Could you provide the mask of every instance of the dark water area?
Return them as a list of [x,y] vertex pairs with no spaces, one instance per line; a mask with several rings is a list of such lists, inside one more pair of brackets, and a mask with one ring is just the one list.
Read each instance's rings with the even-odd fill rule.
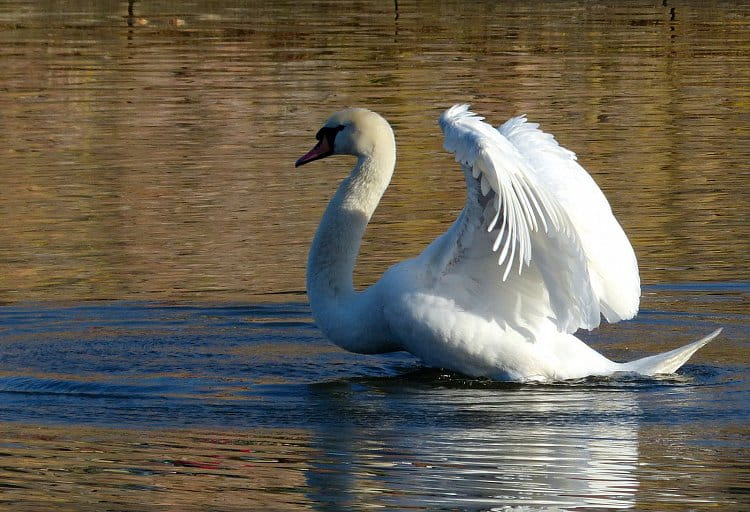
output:
[[[0,393],[3,393],[3,419],[26,422],[89,424],[138,428],[208,426],[273,428],[323,426],[345,420],[366,428],[378,417],[415,426],[429,420],[432,408],[419,411],[411,400],[436,389],[447,400],[448,412],[454,407],[450,394],[477,393],[479,402],[494,395],[555,397],[572,393],[643,391],[672,387],[690,389],[735,383],[746,369],[744,364],[695,364],[683,375],[653,380],[625,376],[614,379],[590,379],[555,385],[516,385],[467,378],[441,370],[423,368],[415,358],[405,353],[371,356],[348,353],[327,342],[314,325],[306,304],[242,305],[190,305],[147,303],[102,303],[53,308],[41,305],[4,307],[1,312],[3,345]],[[715,362],[717,355],[732,350],[742,361],[749,349],[735,339],[743,328],[707,315],[681,320],[677,313],[645,312],[624,331],[594,338],[589,342],[623,361],[649,354],[643,348],[665,350],[672,344],[652,338],[687,341],[714,325],[724,325],[727,331],[718,342],[706,349],[708,362]],[[406,406],[397,403],[358,408],[357,404],[377,400],[377,391],[406,398]],[[459,415],[444,426],[465,427]],[[750,407],[743,407],[742,419],[747,419]],[[746,285],[739,291],[746,297],[750,290]],[[384,405],[395,407],[390,413],[380,409]],[[335,404],[340,393],[349,398]],[[742,400],[730,406],[733,411],[742,405]],[[734,321],[748,321],[744,315]],[[512,398],[506,406],[513,410]]]
[[[70,0],[0,2],[0,510],[19,511],[473,510],[748,510],[750,506],[750,3],[746,2],[386,2],[144,2]],[[326,341],[313,323],[303,286],[307,249],[323,208],[351,163],[342,159],[295,171],[293,162],[310,147],[322,121],[342,106],[366,106],[382,113],[395,127],[399,154],[395,176],[366,233],[354,279],[360,287],[373,283],[390,264],[415,255],[454,220],[464,201],[463,177],[443,145],[436,120],[445,107],[465,101],[496,125],[523,112],[571,149],[603,190],[637,251],[643,286],[641,313],[633,320],[579,334],[602,353],[621,362],[669,349],[723,327],[722,335],[697,353],[678,375],[654,379],[624,377],[544,385],[508,385],[426,368],[408,354],[365,356],[346,353]]]

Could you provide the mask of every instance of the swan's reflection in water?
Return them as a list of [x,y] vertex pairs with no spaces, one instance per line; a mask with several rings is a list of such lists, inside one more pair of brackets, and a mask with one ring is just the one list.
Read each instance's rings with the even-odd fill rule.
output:
[[427,509],[457,508],[464,510],[547,508],[628,508],[634,506],[638,482],[635,474],[638,458],[638,420],[640,413],[634,393],[620,387],[589,385],[560,387],[496,386],[483,389],[410,387],[386,381],[361,381],[313,386],[311,392],[319,407],[327,408],[329,420],[314,437],[313,446],[321,454],[312,461],[307,477],[311,500],[323,510],[350,510],[361,506]]

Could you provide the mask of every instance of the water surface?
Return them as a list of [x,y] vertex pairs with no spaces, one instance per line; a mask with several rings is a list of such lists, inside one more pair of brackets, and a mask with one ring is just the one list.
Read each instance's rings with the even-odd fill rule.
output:
[[[378,3],[218,2],[10,2],[0,4],[0,336],[0,510],[163,510],[526,510],[530,509],[745,510],[750,506],[750,305],[750,56],[750,5],[746,2],[619,2],[615,7],[589,2],[388,2]],[[677,346],[723,325],[725,333],[696,355],[678,376],[661,379],[588,380],[551,386],[503,385],[424,368],[409,355],[363,356],[345,353],[322,339],[311,318],[304,293],[305,254],[323,207],[351,163],[342,157],[295,170],[292,163],[314,143],[314,134],[330,112],[351,104],[382,112],[394,125],[399,146],[398,169],[366,235],[355,278],[364,287],[392,263],[416,254],[449,225],[463,205],[462,175],[442,148],[436,117],[453,102],[468,102],[495,124],[523,112],[575,152],[605,192],[638,254],[644,288],[641,314],[634,320],[580,335],[617,361],[632,359]]]

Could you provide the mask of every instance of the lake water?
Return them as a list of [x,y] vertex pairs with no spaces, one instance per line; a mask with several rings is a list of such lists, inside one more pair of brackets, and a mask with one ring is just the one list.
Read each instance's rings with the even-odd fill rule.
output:
[[[747,510],[750,505],[750,11],[748,2],[434,2],[230,2],[8,1],[0,3],[0,490],[0,511],[469,510]],[[323,339],[312,320],[304,291],[305,253],[326,201],[351,164],[343,158],[295,170],[292,163],[310,148],[322,120],[342,106],[363,105],[379,111],[393,123],[399,146],[398,170],[367,232],[355,278],[361,287],[373,282],[387,266],[416,253],[449,225],[463,205],[463,178],[443,146],[436,118],[454,102],[467,102],[496,124],[523,112],[573,150],[604,191],[637,251],[644,285],[641,312],[636,319],[580,335],[613,359],[627,360],[672,348],[723,326],[722,336],[696,354],[677,376],[661,379],[592,380],[547,386],[498,384],[425,368],[409,355],[363,356],[343,352]]]

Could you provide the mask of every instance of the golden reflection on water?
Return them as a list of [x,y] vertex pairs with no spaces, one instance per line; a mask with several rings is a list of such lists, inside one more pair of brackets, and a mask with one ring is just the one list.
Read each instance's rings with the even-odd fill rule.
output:
[[22,430],[15,424],[0,425],[0,460],[12,461],[12,466],[0,467],[1,486],[0,509],[23,511],[53,510],[82,512],[116,508],[122,510],[310,510],[310,504],[304,493],[305,474],[311,454],[304,432],[290,430],[254,431],[251,437],[245,433],[197,431],[130,431],[67,426],[63,428],[31,426]]
[[[642,452],[646,454],[641,460],[636,472],[641,491],[635,506],[638,511],[679,511],[688,509],[701,510],[715,509],[740,510],[747,504],[742,495],[747,493],[742,489],[750,479],[750,472],[745,464],[739,463],[723,450],[718,450],[714,447],[696,446],[693,440],[695,435],[703,435],[693,425],[681,431],[672,427],[644,427],[639,434]],[[715,441],[715,445],[731,444],[734,439],[748,436],[748,431],[745,427],[739,431],[732,429],[722,429]],[[681,503],[670,502],[670,497],[683,496]]]
[[311,145],[315,131],[332,110],[355,103],[379,110],[395,125],[400,152],[397,172],[366,237],[356,278],[361,285],[374,281],[386,266],[415,254],[453,221],[463,201],[461,175],[442,147],[436,116],[453,102],[468,102],[495,123],[524,112],[573,150],[602,187],[635,246],[645,282],[749,279],[750,199],[747,164],[750,159],[750,67],[747,11],[695,2],[673,8],[625,3],[618,7],[562,2],[540,7],[518,3],[438,4],[399,2],[397,19],[390,3],[354,7],[343,1],[310,6],[279,2],[240,7],[220,2],[178,13],[166,4],[135,2],[139,22],[128,26],[122,2],[62,12],[56,3],[12,3],[0,9],[0,54],[5,70],[0,77],[0,138],[0,301],[111,298],[190,298],[233,299],[303,292],[306,250],[325,203],[352,162],[340,157],[295,171],[293,161]]
[[[639,409],[632,394],[620,392],[588,393],[584,390],[520,390],[503,395],[466,389],[426,391],[420,398],[405,395],[401,398],[426,402],[449,416],[460,410],[472,414],[473,420],[459,428],[436,431],[397,424],[386,414],[388,403],[378,399],[359,404],[361,398],[342,389],[318,387],[313,393],[335,411],[356,407],[373,419],[382,413],[381,422],[355,429],[356,417],[351,414],[327,425],[311,425],[310,430],[278,429],[214,430],[126,430],[91,427],[24,426],[10,423],[0,424],[0,458],[1,504],[15,510],[98,510],[122,507],[126,510],[352,510],[372,507],[428,509],[461,506],[477,509],[518,504],[554,507],[628,508],[633,505],[639,487],[635,474],[639,456],[635,425],[628,419]],[[581,424],[564,422],[565,415],[592,414]],[[523,423],[538,415],[555,419],[548,425]]]
[[[673,414],[701,408],[710,395],[684,386],[668,386],[653,394],[625,387],[491,388],[401,388],[402,406],[384,396],[393,382],[368,382],[369,392],[356,392],[354,382],[313,386],[307,390],[331,411],[305,429],[282,428],[137,430],[82,426],[43,426],[0,422],[0,510],[28,511],[161,510],[359,510],[367,508],[430,510],[440,509],[483,510],[513,506],[560,510],[667,510],[702,509],[720,504],[724,510],[742,510],[743,486],[748,476],[743,440],[747,432],[746,425],[718,426],[711,445],[701,441],[707,424],[643,421],[643,414]],[[409,423],[395,413],[403,406],[406,418],[428,413],[459,422],[451,428],[433,428]]]

